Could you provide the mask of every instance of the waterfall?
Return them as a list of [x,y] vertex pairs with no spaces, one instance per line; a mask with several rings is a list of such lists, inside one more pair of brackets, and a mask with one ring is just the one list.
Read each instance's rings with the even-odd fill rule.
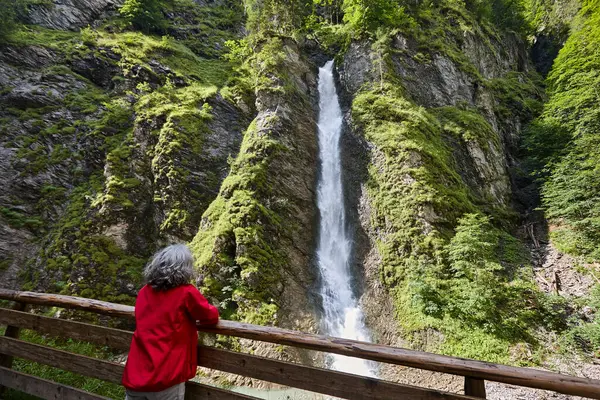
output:
[[[319,69],[319,79],[318,83],[320,112],[318,122],[318,135],[321,170],[318,186],[318,206],[320,214],[319,242],[317,250],[317,260],[322,279],[321,293],[324,309],[323,326],[327,335],[363,341],[370,341],[369,333],[364,324],[363,313],[352,290],[349,266],[351,246],[346,234],[344,205],[341,176],[340,143],[342,116],[333,76],[333,61],[329,61]],[[374,363],[359,359],[336,355],[331,355],[332,366],[335,370],[369,376],[376,376],[376,370]]]

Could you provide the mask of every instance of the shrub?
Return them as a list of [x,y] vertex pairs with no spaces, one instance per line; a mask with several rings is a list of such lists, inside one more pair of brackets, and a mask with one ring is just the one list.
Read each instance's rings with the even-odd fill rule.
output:
[[163,32],[166,28],[167,24],[162,11],[163,6],[160,0],[125,0],[119,11],[126,22],[145,32]]

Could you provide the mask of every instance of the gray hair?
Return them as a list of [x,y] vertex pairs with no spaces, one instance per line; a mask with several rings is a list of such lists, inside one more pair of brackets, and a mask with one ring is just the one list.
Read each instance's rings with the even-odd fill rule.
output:
[[186,245],[182,244],[175,244],[164,248],[156,253],[151,261],[146,266],[144,272],[145,281],[156,290],[167,290],[190,282],[194,274],[193,265],[194,262],[192,253]]

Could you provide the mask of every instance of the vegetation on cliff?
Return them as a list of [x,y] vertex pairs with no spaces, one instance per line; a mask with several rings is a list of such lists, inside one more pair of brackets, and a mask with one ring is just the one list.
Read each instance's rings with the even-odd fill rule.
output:
[[[594,275],[598,280],[599,271],[595,266],[600,257],[600,235],[598,214],[600,209],[597,199],[600,192],[598,166],[600,159],[598,155],[598,132],[600,128],[600,110],[598,106],[600,85],[600,3],[596,0],[583,1],[583,6],[572,23],[572,33],[559,53],[547,78],[548,101],[544,106],[543,113],[527,128],[524,146],[542,185],[542,199],[544,211],[550,225],[550,237],[554,245],[562,252],[580,257],[585,273]],[[595,322],[577,324],[569,334],[572,341],[579,343],[580,347],[591,349],[600,347],[600,319],[596,318]],[[597,295],[600,290],[599,283],[588,298],[577,300],[582,304],[597,305]]]
[[[237,7],[236,3],[208,8],[189,2],[168,3],[174,18],[169,18],[152,4],[128,2],[101,26],[73,32],[23,25],[16,18],[17,3],[10,2],[14,23],[3,34],[3,45],[11,49],[43,48],[55,54],[55,62],[41,70],[44,79],[39,91],[27,96],[38,96],[44,107],[27,100],[16,102],[2,116],[12,123],[10,131],[3,127],[16,151],[13,166],[25,178],[45,181],[45,185],[34,194],[38,204],[24,212],[16,198],[2,205],[2,218],[15,227],[25,227],[33,233],[41,250],[37,261],[32,261],[22,278],[27,287],[130,303],[140,282],[141,269],[148,256],[167,238],[192,239],[201,215],[217,192],[221,177],[217,166],[228,158],[203,147],[212,117],[212,104],[228,101],[219,95],[231,75],[230,63],[220,58],[226,40],[236,37],[240,21],[238,17],[224,21]],[[219,36],[222,41],[187,47],[188,43],[196,44],[198,38],[212,34]],[[202,17],[204,26],[191,33],[188,24]],[[53,82],[71,81],[71,88],[55,88]],[[19,79],[32,79],[28,64]],[[169,29],[174,36],[155,36],[162,29]],[[208,167],[200,176],[190,174],[200,167]],[[13,89],[9,86],[2,94],[10,96]]]
[[[308,222],[301,214],[312,215],[312,193],[310,187],[290,187],[289,181],[310,180],[314,167],[311,154],[315,147],[313,125],[305,121],[312,121],[314,112],[306,91],[299,82],[308,71],[306,63],[298,53],[297,43],[290,36],[297,23],[297,15],[293,13],[296,3],[268,2],[260,6],[251,2],[247,6],[249,36],[237,42],[227,42],[231,51],[228,58],[236,64],[237,75],[232,94],[251,90],[256,94],[258,115],[245,132],[239,155],[231,160],[229,174],[221,186],[219,194],[205,213],[196,236],[192,243],[199,271],[205,276],[203,286],[205,294],[212,300],[219,303],[225,317],[261,324],[270,324],[279,320],[277,313],[284,303],[301,303],[302,299],[285,299],[289,274],[310,275],[306,270],[310,259],[304,255],[310,251],[303,242],[311,243],[305,229]],[[304,254],[299,264],[293,247],[301,248]]]
[[[88,21],[92,26],[74,25],[68,31],[27,24],[30,2],[2,2],[0,79],[11,80],[0,91],[1,147],[4,151],[1,171],[14,171],[19,188],[0,198],[0,223],[25,237],[24,242],[7,244],[15,256],[5,260],[0,253],[0,272],[8,271],[26,249],[30,250],[27,266],[22,274],[23,288],[75,295],[131,304],[141,284],[141,271],[149,255],[166,242],[188,240],[194,237],[202,214],[217,194],[229,153],[235,154],[240,141],[238,124],[245,119],[237,105],[248,108],[225,88],[232,74],[231,63],[222,58],[226,41],[239,37],[242,20],[241,3],[233,1],[216,6],[202,6],[190,1],[128,1],[120,10],[106,9],[105,19]],[[113,398],[123,397],[123,388],[19,359],[14,368]],[[108,350],[69,341],[56,341],[24,331],[22,339],[101,358],[112,358]],[[50,3],[36,2],[34,9],[46,7],[53,18],[63,17]],[[25,398],[18,394],[10,393],[9,398]],[[76,318],[92,318],[81,314]],[[217,143],[220,134],[224,143]]]
[[549,100],[545,105],[542,115],[529,128],[525,144],[533,157],[541,177],[545,180],[543,194],[546,216],[556,227],[551,233],[552,238],[560,250],[570,254],[588,256],[590,260],[600,260],[600,235],[597,217],[600,205],[595,202],[598,193],[597,152],[598,113],[598,88],[600,84],[600,3],[590,0],[582,9],[575,24],[580,26],[571,35],[560,52],[547,79]]
[[[329,4],[321,4],[327,11],[321,16],[316,38],[324,43],[349,43],[345,35],[371,38],[373,63],[378,72],[352,101],[352,118],[374,149],[369,173],[369,191],[372,225],[379,251],[381,279],[394,295],[398,321],[406,339],[413,339],[415,345],[444,353],[507,363],[536,363],[542,361],[546,350],[538,341],[546,330],[564,333],[570,343],[583,350],[590,349],[589,332],[586,346],[572,340],[573,326],[581,331],[576,317],[570,318],[566,299],[542,293],[534,280],[524,243],[514,235],[517,215],[489,193],[481,193],[467,180],[455,157],[466,157],[454,152],[449,137],[456,137],[464,148],[479,147],[484,154],[492,155],[495,148],[514,149],[515,120],[524,125],[541,111],[542,81],[530,68],[494,71],[491,78],[468,56],[463,37],[467,32],[496,53],[495,43],[504,41],[512,34],[501,31],[532,32],[524,8],[515,2],[497,2],[482,4],[471,2],[440,2],[434,6],[406,5],[392,21],[386,19],[385,4],[365,10],[360,2],[343,2],[341,11],[344,16],[342,28],[327,28],[340,23],[326,14],[336,14]],[[419,52],[415,60],[425,66],[441,54],[452,60],[472,81],[494,97],[493,118],[482,104],[460,104],[435,108],[419,107],[397,72],[399,50],[393,44],[397,34],[416,40]],[[443,334],[444,339],[438,343],[420,343],[420,332],[432,327]]]
[[522,243],[503,229],[494,226],[484,212],[490,213],[498,226],[510,226],[503,207],[490,207],[489,199],[481,198],[465,183],[457,171],[451,149],[443,137],[449,132],[458,133],[465,143],[481,139],[469,132],[487,133],[489,139],[495,135],[485,120],[476,113],[446,108],[442,114],[427,110],[412,103],[395,90],[387,86],[384,92],[376,90],[361,93],[353,102],[353,117],[363,130],[366,138],[381,152],[370,168],[369,192],[372,208],[372,224],[380,239],[376,242],[381,256],[380,278],[389,287],[395,298],[397,317],[406,339],[427,328],[434,328],[442,332],[446,337],[436,350],[446,353],[499,362],[512,362],[506,350],[519,341],[535,343],[534,330],[543,324],[547,311],[538,299],[543,297],[532,281],[525,249]]

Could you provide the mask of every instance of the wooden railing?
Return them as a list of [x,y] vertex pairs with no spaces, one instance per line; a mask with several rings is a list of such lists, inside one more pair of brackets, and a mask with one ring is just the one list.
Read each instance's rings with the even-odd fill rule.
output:
[[[199,345],[198,356],[199,366],[345,399],[468,399],[485,398],[485,380],[501,382],[520,386],[549,390],[571,395],[600,399],[600,380],[587,379],[533,369],[513,367],[350,340],[304,333],[273,327],[266,327],[224,320],[213,326],[198,326],[199,331],[250,339],[333,353],[370,360],[457,375],[465,377],[465,395],[444,392],[307,366]],[[15,309],[0,308],[0,325],[6,325],[5,337],[0,337],[0,385],[28,393],[46,399],[102,399],[103,397],[11,370],[12,357],[17,357],[113,383],[120,383],[123,369],[121,364],[75,354],[18,340],[18,328],[30,329],[53,336],[85,341],[125,351],[129,348],[132,332],[49,317],[24,312],[24,304],[32,304],[82,310],[117,317],[134,318],[134,307],[75,297],[28,292],[22,292],[0,289],[0,299],[16,301]],[[187,382],[186,399],[256,399],[245,395],[203,384]]]

